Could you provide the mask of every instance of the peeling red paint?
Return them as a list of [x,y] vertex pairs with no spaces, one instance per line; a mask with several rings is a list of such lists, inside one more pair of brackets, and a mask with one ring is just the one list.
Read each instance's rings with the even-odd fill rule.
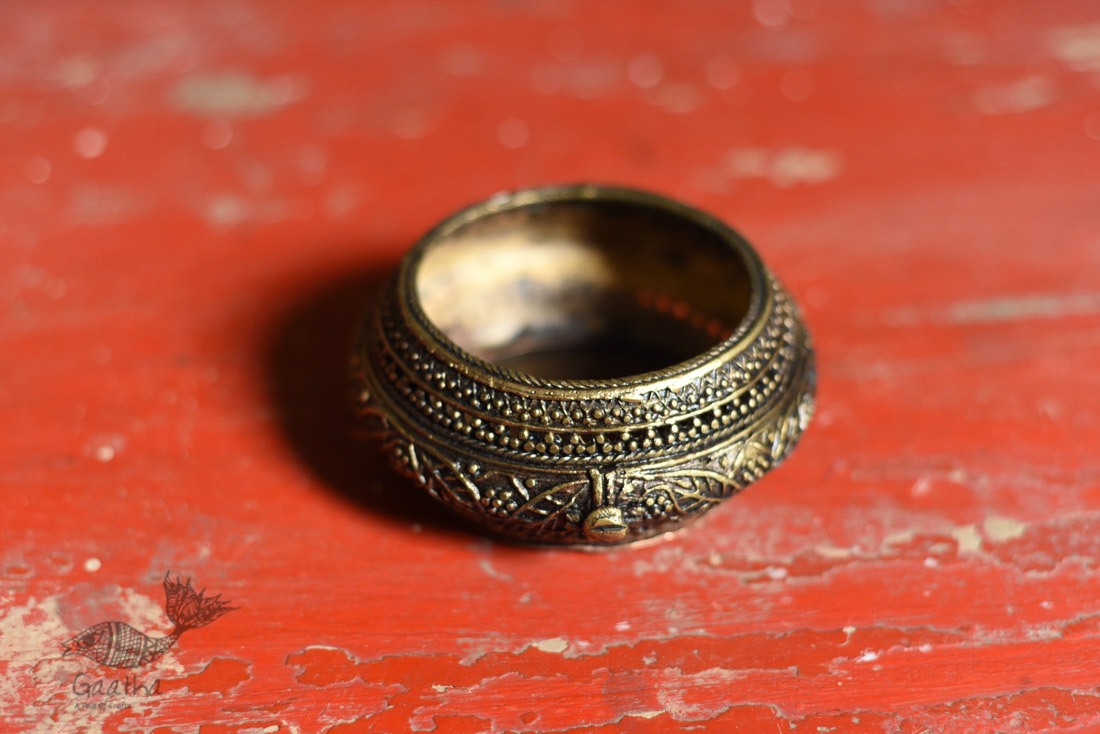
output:
[[[1100,731],[1100,404],[1099,109],[1100,13],[1090,0],[1031,3],[901,1],[685,3],[336,0],[296,4],[103,0],[91,11],[80,3],[0,4],[5,63],[0,78],[0,412],[5,418],[0,466],[0,731],[231,732],[750,732],[796,734],[921,734]],[[652,188],[702,206],[742,229],[804,307],[821,365],[818,416],[791,461],[682,536],[605,555],[518,548],[482,539],[395,476],[347,422],[344,372],[350,333],[374,286],[420,234],[454,208],[506,188],[589,179]],[[127,673],[62,654],[61,643],[86,626],[115,618],[154,636],[169,634],[159,582],[170,569],[225,594],[239,610],[182,638],[163,659]],[[157,696],[84,700],[72,687],[76,675],[161,682]]]
[[161,680],[161,691],[166,694],[178,691],[193,693],[218,693],[224,696],[229,696],[237,686],[251,679],[250,664],[244,660],[216,657],[205,665],[201,671],[178,678],[167,678]]
[[287,657],[287,665],[300,669],[295,678],[298,682],[308,685],[322,687],[337,684],[345,684],[362,679],[359,671],[360,665],[347,650],[332,648],[324,648],[312,647]]

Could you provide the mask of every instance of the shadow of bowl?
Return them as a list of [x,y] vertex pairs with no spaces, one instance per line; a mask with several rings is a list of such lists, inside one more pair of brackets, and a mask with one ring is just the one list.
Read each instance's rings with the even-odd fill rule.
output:
[[356,506],[410,529],[412,525],[443,534],[477,533],[473,526],[443,507],[393,470],[375,443],[358,434],[352,407],[349,371],[350,346],[355,331],[381,287],[396,267],[395,263],[383,263],[344,273],[315,284],[293,300],[276,320],[268,339],[265,364],[268,391],[282,432],[293,452],[326,487]]

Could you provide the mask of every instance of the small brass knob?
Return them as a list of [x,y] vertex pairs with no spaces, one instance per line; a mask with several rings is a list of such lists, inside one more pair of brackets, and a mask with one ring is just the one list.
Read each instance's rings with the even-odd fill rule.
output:
[[627,535],[628,527],[624,520],[622,513],[619,508],[604,506],[591,511],[586,517],[583,523],[584,532],[587,538],[595,542],[608,543],[619,541]]

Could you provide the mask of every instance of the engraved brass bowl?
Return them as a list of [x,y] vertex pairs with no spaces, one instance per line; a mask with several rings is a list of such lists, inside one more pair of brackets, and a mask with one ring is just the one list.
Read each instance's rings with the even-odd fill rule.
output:
[[680,528],[761,477],[787,456],[812,415],[815,374],[810,339],[794,303],[742,236],[708,214],[663,197],[629,189],[584,185],[537,189],[499,195],[454,215],[425,236],[408,254],[358,334],[351,361],[358,413],[400,470],[435,497],[493,533],[530,544],[602,546],[628,543]]

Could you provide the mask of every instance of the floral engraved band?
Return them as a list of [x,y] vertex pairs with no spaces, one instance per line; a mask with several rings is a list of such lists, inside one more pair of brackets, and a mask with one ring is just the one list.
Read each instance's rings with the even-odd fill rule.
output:
[[351,358],[357,410],[368,429],[380,436],[397,467],[436,498],[497,535],[533,544],[602,546],[628,543],[680,528],[755,481],[785,458],[812,417],[815,376],[812,347],[796,306],[742,236],[709,215],[663,197],[634,190],[585,185],[531,190],[499,195],[452,216],[423,238],[408,254],[358,334]]

